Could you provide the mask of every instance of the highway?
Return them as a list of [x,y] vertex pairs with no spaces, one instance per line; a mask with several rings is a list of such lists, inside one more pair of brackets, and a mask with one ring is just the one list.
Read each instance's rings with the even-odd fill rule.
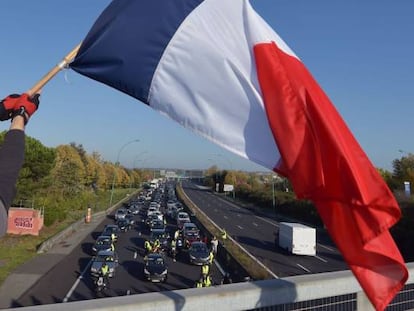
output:
[[[106,224],[114,224],[113,215],[108,215],[104,221],[90,234],[68,255],[56,266],[42,277],[37,283],[13,303],[13,307],[58,303],[70,301],[87,300],[102,297],[108,297],[130,295],[156,291],[166,291],[194,287],[195,280],[200,276],[200,267],[188,264],[188,254],[184,252],[177,257],[177,262],[173,262],[171,258],[167,257],[169,268],[168,279],[166,283],[152,283],[144,280],[143,271],[143,244],[149,233],[142,220],[140,214],[135,216],[136,226],[128,232],[122,233],[115,247],[120,259],[115,277],[110,280],[110,286],[103,295],[97,296],[89,272],[92,255],[91,249],[96,239],[101,233]],[[254,256],[265,265],[278,277],[343,270],[348,269],[341,256],[328,238],[318,234],[317,256],[293,256],[280,249],[275,247],[274,240],[278,225],[276,218],[256,214],[204,189],[200,189],[197,185],[187,182],[183,182],[183,189],[193,202],[200,208],[220,227],[224,227],[229,235],[237,241]],[[217,283],[221,282],[222,274],[214,265],[212,271],[213,280]],[[168,231],[172,233],[176,230],[176,225],[169,218]]]
[[[143,249],[144,239],[148,237],[149,231],[141,221],[141,216],[135,215],[136,224],[135,228],[121,234],[115,248],[118,253],[120,266],[118,266],[115,277],[110,279],[110,288],[105,291],[104,295],[96,296],[93,283],[89,273],[89,269],[92,256],[91,249],[96,239],[101,233],[105,225],[114,223],[113,216],[109,215],[90,235],[80,242],[78,246],[55,267],[46,274],[31,288],[17,300],[13,303],[14,307],[60,303],[70,301],[87,300],[102,297],[108,297],[130,295],[156,291],[166,291],[194,287],[195,280],[199,278],[201,267],[188,264],[188,255],[185,251],[177,256],[177,261],[173,262],[171,258],[167,256],[167,261],[169,269],[167,283],[152,283],[144,279],[143,270]],[[211,271],[213,280],[218,284],[223,276],[214,264]],[[176,228],[175,224],[169,219],[168,230],[173,233]]]
[[239,206],[212,192],[187,181],[182,182],[183,189],[187,196],[206,214],[220,227],[225,229],[227,233],[274,273],[279,278],[288,276],[345,270],[348,268],[339,252],[326,235],[318,232],[317,237],[317,256],[306,256],[290,255],[284,250],[275,246],[275,234],[278,229],[278,223],[277,218],[263,215],[258,215],[249,210]]

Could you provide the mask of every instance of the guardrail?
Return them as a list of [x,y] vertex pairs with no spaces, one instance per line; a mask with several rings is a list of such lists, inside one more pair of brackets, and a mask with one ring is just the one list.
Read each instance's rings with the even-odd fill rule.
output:
[[[70,225],[68,227],[54,235],[50,238],[40,244],[37,250],[37,253],[45,253],[55,245],[74,232],[79,229],[80,226],[85,223],[84,217]],[[92,217],[96,218],[100,218],[110,213],[115,209],[119,207],[126,201],[130,199],[130,197],[135,195],[138,191],[138,190],[129,195],[124,198],[107,209],[93,214]]]
[[[7,310],[30,311],[76,311],[80,310],[89,311],[129,311],[133,310],[148,311],[193,311],[212,310],[217,311],[240,310],[323,310],[356,310],[361,311],[374,310],[351,272],[348,270],[344,271],[297,276],[270,280],[238,283],[202,288],[197,288],[149,293],[117,297],[38,306],[22,307]],[[400,310],[408,310],[414,307],[414,280],[412,276],[414,272],[414,263],[407,263],[410,275],[407,285],[387,308],[387,311]]]

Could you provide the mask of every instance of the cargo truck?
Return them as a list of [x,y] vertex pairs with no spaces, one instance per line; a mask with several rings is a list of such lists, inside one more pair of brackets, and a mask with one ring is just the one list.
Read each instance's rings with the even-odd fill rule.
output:
[[299,223],[279,222],[278,242],[279,246],[284,249],[293,254],[300,255],[305,255],[316,256],[316,229]]

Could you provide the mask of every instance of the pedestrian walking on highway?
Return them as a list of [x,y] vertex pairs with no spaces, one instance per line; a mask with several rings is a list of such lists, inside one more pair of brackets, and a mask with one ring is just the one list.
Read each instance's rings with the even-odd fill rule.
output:
[[152,246],[151,244],[147,239],[144,243],[144,247],[146,255],[152,252]]
[[201,277],[200,279],[196,281],[195,287],[198,288],[204,287],[203,286],[203,281]]
[[223,228],[222,227],[221,233],[221,237],[224,242],[227,238],[227,233],[225,229]]
[[3,143],[0,149],[0,237],[4,235],[7,231],[8,210],[15,196],[15,188],[20,170],[24,163],[25,141],[25,128],[30,118],[37,109],[39,105],[39,94],[35,94],[32,98],[27,94],[13,94],[8,96],[0,102],[0,121],[12,120],[8,131],[5,135]]
[[218,245],[218,241],[216,237],[214,235],[210,243],[211,245],[211,249],[214,255],[218,254],[217,253]]
[[207,264],[205,264],[201,266],[201,277],[204,277],[208,275],[210,271],[210,266]]
[[176,241],[174,238],[171,242],[171,255],[173,259],[174,262],[176,262],[176,251],[177,253],[176,245]]
[[153,244],[153,252],[157,252],[160,251],[161,244],[159,239],[156,239]]
[[211,250],[209,255],[209,264],[212,265],[214,261],[214,254]]
[[177,240],[178,239],[180,234],[180,230],[177,229],[174,234],[174,239]]
[[203,277],[202,281],[203,287],[208,287],[212,286],[212,280],[210,275],[206,275],[208,276]]

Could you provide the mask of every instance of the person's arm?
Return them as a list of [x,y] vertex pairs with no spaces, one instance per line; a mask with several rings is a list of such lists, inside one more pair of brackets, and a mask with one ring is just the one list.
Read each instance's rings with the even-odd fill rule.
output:
[[0,120],[7,120],[12,118],[10,129],[6,134],[2,145],[0,148],[0,237],[6,233],[7,229],[7,215],[8,211],[16,192],[15,188],[20,170],[24,163],[25,141],[25,127],[31,115],[37,110],[39,103],[39,96],[37,93],[33,98],[29,98],[27,94],[21,95],[12,95],[8,97],[0,102]]
[[0,218],[0,237],[6,233],[7,229],[7,213],[15,194],[15,185],[17,181],[18,175],[24,161],[25,139],[24,129],[25,125],[23,116],[16,116],[11,123],[10,129],[6,134],[3,144],[0,149]]
[[7,210],[14,196],[14,190],[18,175],[24,161],[25,139],[24,127],[25,129],[24,118],[21,116],[16,116],[12,122],[9,131],[6,133],[4,141],[0,149],[0,198]]

